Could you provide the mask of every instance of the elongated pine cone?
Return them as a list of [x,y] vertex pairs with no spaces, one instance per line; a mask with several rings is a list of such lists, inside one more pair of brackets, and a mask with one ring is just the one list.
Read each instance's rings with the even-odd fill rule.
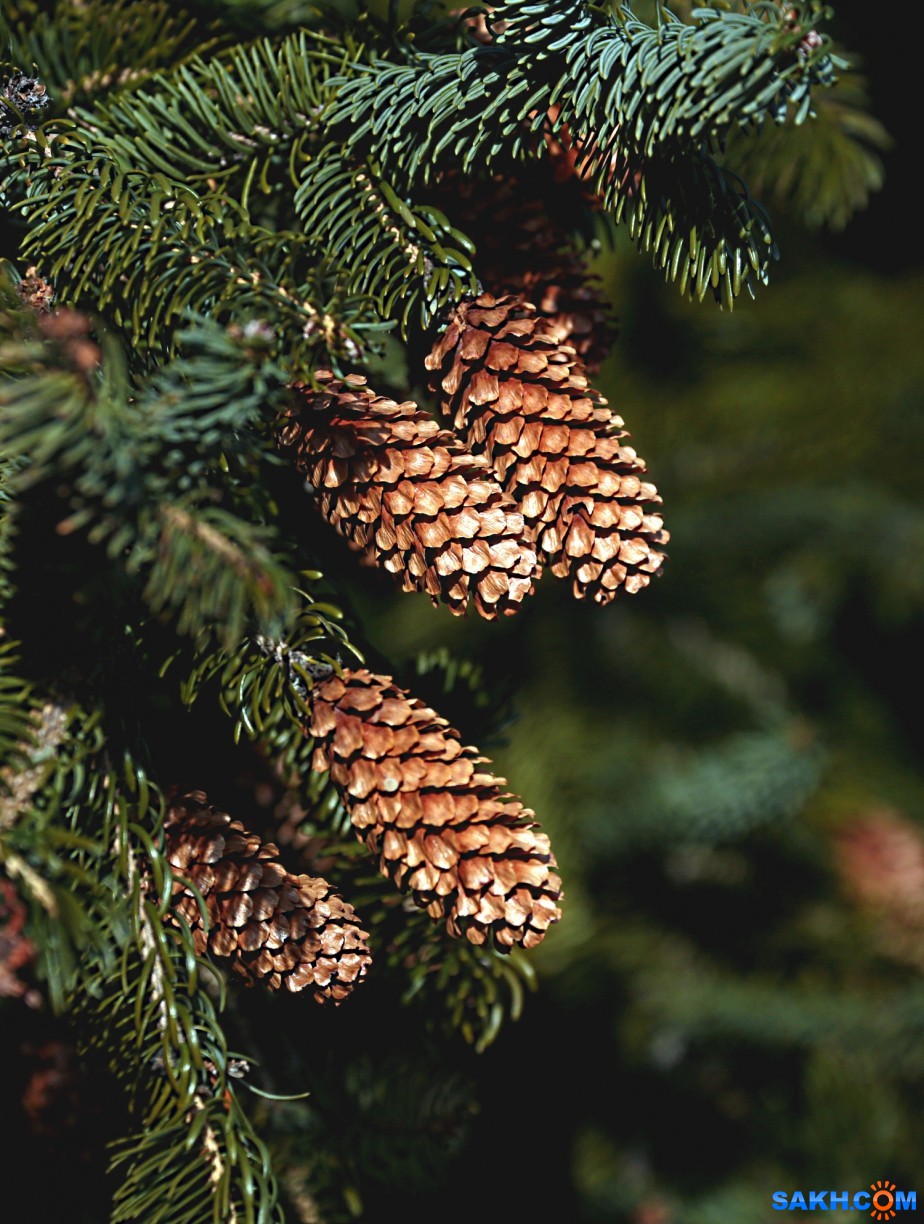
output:
[[513,613],[532,588],[538,569],[535,546],[525,533],[523,517],[514,502],[501,490],[486,461],[471,454],[458,438],[409,401],[401,404],[374,394],[360,374],[339,382],[326,370],[316,374],[325,390],[296,387],[297,400],[277,437],[281,446],[292,451],[296,463],[315,490],[321,511],[367,563],[380,565],[397,577],[405,591],[425,591],[434,603],[445,602],[455,614],[465,613],[470,600],[479,614],[488,619]]
[[[586,261],[570,230],[581,193],[571,184],[561,186],[550,180],[547,166],[539,163],[528,181],[515,181],[506,176],[496,176],[486,181],[449,178],[439,203],[464,232],[477,235],[477,265],[480,278],[496,297],[515,295],[533,304],[544,321],[543,330],[554,341],[571,345],[589,372],[596,372],[609,353],[618,332],[599,279],[588,271]],[[490,216],[492,224],[484,226],[483,217]]]
[[528,530],[535,536],[540,556],[557,576],[571,578],[575,596],[606,604],[621,592],[635,593],[645,587],[665,562],[663,547],[669,537],[655,508],[662,502],[654,486],[643,479],[646,468],[633,449],[626,445],[622,419],[610,412],[604,399],[591,388],[573,349],[546,335],[534,308],[515,297],[499,298],[485,293],[460,305],[426,361],[446,410],[475,453],[484,453],[500,482],[521,508]]
[[561,884],[548,838],[534,821],[534,813],[501,789],[506,781],[480,769],[487,760],[461,743],[456,731],[424,703],[403,691],[389,678],[362,669],[331,676],[314,686],[309,730],[316,743],[313,765],[317,770],[327,770],[342,795],[356,831],[379,861],[381,871],[435,920],[444,920],[449,933],[482,945],[490,937],[500,950],[537,945],[560,914]]
[[[229,960],[231,968],[247,982],[296,992],[310,987],[317,1001],[341,1002],[363,976],[371,960],[366,944],[367,934],[359,925],[352,907],[335,894],[324,879],[288,873],[278,860],[278,847],[247,832],[239,821],[210,805],[204,792],[193,789],[171,798],[166,825],[167,857],[176,875],[172,909],[189,924],[197,953]],[[204,927],[200,905],[183,880],[191,882],[201,893],[209,918],[208,930]]]

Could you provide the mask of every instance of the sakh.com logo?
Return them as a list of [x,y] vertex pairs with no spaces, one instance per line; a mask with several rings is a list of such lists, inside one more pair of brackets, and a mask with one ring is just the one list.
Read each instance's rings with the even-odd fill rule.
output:
[[797,1191],[790,1195],[783,1191],[777,1191],[772,1195],[773,1209],[779,1211],[812,1211],[821,1210],[868,1211],[870,1216],[877,1221],[887,1221],[893,1219],[899,1211],[916,1211],[916,1192],[898,1190],[896,1184],[886,1180],[880,1180],[870,1184],[869,1190],[858,1191],[852,1194],[847,1191]]

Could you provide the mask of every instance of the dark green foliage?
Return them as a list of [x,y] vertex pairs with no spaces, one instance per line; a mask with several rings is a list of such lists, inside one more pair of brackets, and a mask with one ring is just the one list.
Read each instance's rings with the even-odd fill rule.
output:
[[[273,441],[289,386],[324,368],[367,371],[374,390],[425,403],[421,358],[454,305],[482,289],[479,248],[491,211],[463,234],[449,218],[458,181],[474,192],[495,173],[544,193],[565,243],[590,253],[622,231],[683,294],[729,306],[767,277],[777,233],[751,187],[812,223],[842,225],[879,185],[884,136],[839,48],[813,27],[827,15],[816,3],[655,7],[513,0],[494,11],[489,46],[440,5],[198,1],[182,12],[155,0],[15,0],[1,29],[0,100],[0,871],[27,908],[36,995],[66,1023],[92,1082],[106,1081],[120,1103],[109,1148],[111,1220],[183,1224],[458,1216],[449,1185],[493,1169],[495,1219],[554,1208],[540,1173],[571,1168],[575,1187],[563,1218],[633,1221],[655,1190],[683,1224],[763,1224],[771,1180],[821,1167],[836,1147],[912,1164],[905,1084],[921,1083],[921,996],[833,886],[828,823],[870,743],[888,757],[889,721],[828,647],[859,587],[871,621],[913,619],[921,592],[922,518],[908,473],[872,493],[837,399],[862,381],[817,375],[808,338],[826,308],[787,304],[767,327],[794,360],[781,387],[748,363],[752,316],[696,325],[619,264],[653,319],[628,294],[620,306],[630,358],[614,401],[643,406],[673,531],[674,586],[641,609],[578,609],[544,586],[511,625],[458,624],[449,650],[441,615],[362,575]],[[327,777],[314,771],[307,722],[314,679],[365,660],[428,702],[511,773],[511,786],[550,823],[565,882],[565,920],[537,953],[502,955],[447,936],[380,876]],[[163,850],[164,794],[171,783],[194,786],[280,848],[288,870],[324,876],[359,912],[375,961],[355,997],[320,1018],[310,1000],[232,991],[168,915],[173,878]],[[766,1137],[763,1165],[730,1144],[725,1167],[692,1176],[663,1157],[645,1094],[671,1119],[701,1093],[722,1118],[742,1065],[751,1124]],[[786,430],[809,404],[818,426],[804,445],[818,476],[773,492]],[[777,1144],[761,1108],[787,1118],[796,1084],[808,1103],[798,1136]],[[561,186],[546,175],[553,138],[575,154],[582,175]],[[719,366],[729,334],[734,382],[706,387],[692,350]],[[842,313],[817,343],[867,352]],[[887,798],[917,794],[902,762],[889,756]],[[33,310],[20,294],[29,275],[46,280],[53,310]],[[900,431],[915,388],[900,384],[889,401]],[[590,1081],[601,1100],[583,1116],[575,1101]],[[857,1099],[881,1090],[866,1132]],[[826,684],[840,721],[822,734]],[[480,1099],[501,1105],[473,1127]],[[845,1049],[866,1052],[842,1075]],[[645,378],[644,336],[658,375]],[[894,327],[868,342],[886,352]]]
[[[109,557],[145,579],[144,594],[153,611],[175,610],[179,632],[197,632],[210,625],[222,641],[236,643],[250,617],[265,626],[284,622],[291,606],[290,575],[272,555],[269,528],[235,514],[234,489],[258,451],[256,439],[247,439],[248,426],[282,387],[281,372],[262,359],[268,346],[260,329],[229,333],[203,319],[178,340],[187,353],[152,374],[145,385],[133,389],[118,343],[110,336],[101,351],[82,335],[57,337],[21,316],[9,316],[6,342],[0,342],[0,361],[10,376],[0,392],[4,418],[0,441],[7,455],[25,461],[14,479],[20,488],[64,479],[69,501],[56,530],[64,534],[85,529],[92,543],[105,544]],[[227,493],[214,479],[219,469],[226,471]]]
[[[501,31],[491,45],[473,47],[457,56],[421,56],[407,65],[381,63],[343,84],[333,106],[332,121],[348,148],[370,153],[394,175],[398,166],[409,184],[434,178],[441,167],[457,161],[466,173],[489,165],[499,156],[536,154],[544,127],[579,134],[583,173],[593,181],[604,205],[627,223],[631,236],[688,295],[702,297],[709,286],[722,304],[730,308],[744,285],[767,280],[769,260],[775,253],[766,216],[735,178],[717,167],[710,152],[721,147],[733,125],[761,127],[765,121],[803,123],[810,113],[813,83],[831,84],[834,64],[821,37],[806,44],[807,25],[815,10],[771,6],[741,14],[697,9],[693,26],[667,16],[654,28],[636,19],[626,5],[613,14],[597,14],[578,2],[563,6],[512,1],[494,11],[490,24]],[[421,140],[421,116],[429,121],[426,136]]]
[[432,207],[409,208],[372,162],[343,166],[337,146],[328,146],[305,169],[294,201],[303,228],[334,253],[362,250],[370,257],[346,269],[346,284],[354,294],[368,293],[381,315],[398,318],[404,336],[412,328],[429,329],[449,308],[465,296],[476,296],[479,288],[472,266],[473,243],[451,226],[444,215]]
[[726,151],[730,163],[739,169],[759,194],[788,206],[809,226],[841,229],[883,184],[882,152],[890,148],[892,143],[882,124],[867,109],[867,93],[863,77],[855,72],[843,72],[830,90],[818,96],[813,124],[797,127],[790,117],[784,126],[764,126],[755,137],[732,132]]
[[209,39],[210,29],[201,27],[187,14],[167,2],[140,5],[136,0],[89,0],[63,0],[49,7],[27,0],[15,6],[11,28],[12,59],[24,65],[41,66],[41,76],[59,109],[83,103],[109,92],[136,88],[159,70],[177,63],[196,46],[217,40]]

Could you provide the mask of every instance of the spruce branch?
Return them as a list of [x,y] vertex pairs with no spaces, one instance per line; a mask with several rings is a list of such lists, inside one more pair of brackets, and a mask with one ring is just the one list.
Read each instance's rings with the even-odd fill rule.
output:
[[834,230],[843,229],[854,214],[866,206],[872,193],[882,188],[884,173],[882,155],[892,147],[892,139],[881,122],[869,112],[866,81],[856,70],[841,73],[831,88],[818,95],[813,122],[797,125],[792,110],[783,125],[766,125],[755,133],[732,131],[721,159],[739,170],[756,192],[781,208],[787,208],[805,225],[814,229],[825,225]]
[[356,295],[369,295],[381,316],[398,319],[403,336],[412,328],[428,329],[446,307],[478,285],[472,266],[473,244],[435,208],[415,205],[408,197],[402,199],[381,171],[371,163],[353,163],[343,159],[336,146],[327,146],[305,169],[295,196],[295,207],[303,226],[321,250],[329,253],[342,269],[347,290]]
[[0,861],[7,876],[21,881],[23,898],[30,904],[29,930],[36,947],[36,974],[46,987],[53,1008],[62,1010],[78,976],[82,956],[106,948],[109,935],[95,913],[103,887],[99,869],[101,849],[100,828],[106,803],[107,788],[85,783],[105,769],[103,762],[104,741],[98,711],[87,712],[71,698],[49,695],[27,698],[21,709],[26,732],[12,750],[0,776]]
[[157,79],[158,88],[111,100],[106,105],[78,112],[79,120],[119,158],[148,174],[163,173],[174,182],[187,182],[196,192],[221,187],[224,197],[236,199],[245,213],[260,209],[261,198],[297,183],[298,170],[320,139],[322,113],[330,98],[329,78],[359,52],[348,35],[343,42],[304,29],[278,42],[266,38],[208,59],[198,57]]
[[193,633],[208,626],[226,645],[238,640],[249,623],[265,626],[284,622],[293,607],[293,577],[274,553],[272,527],[240,517],[235,504],[233,478],[242,465],[261,458],[263,445],[251,426],[282,390],[281,372],[266,358],[261,330],[228,331],[203,319],[183,334],[184,354],[133,388],[120,349],[112,337],[104,337],[104,350],[88,339],[90,321],[72,311],[26,320],[8,315],[6,339],[0,339],[0,364],[13,375],[0,388],[0,403],[5,411],[0,441],[7,454],[22,462],[14,481],[20,490],[55,481],[69,500],[56,529],[64,536],[80,529],[129,575],[144,576],[143,594],[155,611],[174,610],[180,632]]
[[607,209],[628,223],[631,237],[685,293],[702,297],[709,286],[720,303],[730,308],[741,287],[765,280],[774,249],[766,216],[732,172],[718,168],[713,156],[735,125],[760,127],[766,120],[781,124],[790,112],[798,124],[810,115],[813,85],[831,84],[834,65],[825,39],[807,28],[808,8],[773,5],[743,15],[698,9],[691,25],[669,17],[654,28],[638,20],[626,6],[606,16],[577,0],[567,5],[514,1],[495,10],[489,24],[496,32],[492,40],[453,56],[422,56],[405,65],[376,61],[334,82],[339,88],[329,113],[330,124],[349,150],[400,170],[406,184],[432,181],[455,160],[467,175],[503,155],[506,159],[541,155],[543,133],[566,136]]
[[14,59],[21,63],[42,65],[42,73],[58,107],[72,107],[120,90],[135,89],[165,67],[174,66],[188,56],[194,47],[203,50],[217,41],[215,24],[204,28],[194,19],[165,0],[58,0],[50,9],[32,0],[16,0],[8,6]]
[[69,709],[58,701],[49,701],[42,706],[28,723],[30,734],[28,741],[19,745],[15,755],[22,759],[20,765],[10,761],[0,769],[0,833],[12,828],[29,809],[35,794],[47,780],[49,772],[54,768],[58,746],[62,743],[69,720]]
[[[166,1202],[178,1224],[224,1223],[232,1218],[249,1224],[281,1218],[275,1209],[276,1189],[265,1147],[255,1135],[234,1091],[230,1060],[214,1005],[195,966],[191,944],[165,928],[163,910],[145,897],[137,873],[133,876],[134,921],[132,943],[119,971],[107,976],[97,970],[92,994],[84,989],[74,1001],[72,1012],[85,1034],[84,1051],[104,1062],[125,1093],[135,1131],[112,1145],[111,1169],[120,1175],[111,1217],[114,1223],[155,1217]],[[165,860],[153,855],[155,879]]]
[[364,333],[381,325],[361,296],[347,294],[335,282],[328,262],[307,235],[290,230],[272,231],[251,223],[242,209],[220,191],[197,195],[182,181],[126,169],[94,138],[61,131],[46,150],[36,147],[8,154],[6,190],[30,225],[24,249],[42,259],[43,272],[55,282],[60,301],[78,304],[90,301],[128,331],[135,346],[153,350],[154,354],[176,354],[175,328],[194,311],[233,323],[260,316],[274,319],[277,355],[307,368],[318,351],[325,361],[357,357],[365,343]]
[[159,837],[163,809],[132,752],[124,750],[117,781],[99,709],[90,712],[72,703],[50,698],[38,710],[33,731],[3,775],[4,827],[0,831],[0,856],[7,872],[34,894],[30,929],[38,954],[38,974],[45,979],[54,1008],[67,1014],[81,1036],[82,1052],[102,1062],[123,1091],[136,1131],[114,1145],[112,1167],[122,1172],[111,1219],[117,1221],[154,1218],[166,1202],[177,1221],[199,1224],[208,1219],[223,1224],[232,1217],[253,1223],[274,1219],[275,1188],[265,1148],[255,1136],[228,1080],[232,1066],[207,984],[199,972],[190,936],[165,925],[173,879]]
[[[76,945],[73,969],[53,997],[57,1009],[65,1010],[80,1037],[81,1052],[104,1069],[123,1090],[134,1132],[112,1145],[112,1168],[122,1175],[114,1197],[112,1221],[155,1218],[166,1203],[182,1224],[223,1223],[233,1215],[252,1224],[274,1218],[275,1187],[266,1150],[256,1138],[227,1078],[234,1073],[209,986],[200,972],[189,935],[166,925],[172,878],[159,833],[164,806],[131,751],[124,751],[117,778],[98,719],[87,720],[96,732],[89,745],[94,755],[73,758],[80,767],[49,780],[42,802],[47,806],[63,783],[72,782],[59,801],[67,803],[66,820],[84,836],[69,846],[59,838],[51,844],[68,853],[79,898],[85,903],[88,923]],[[75,711],[65,750],[71,756],[88,738],[81,711]],[[39,929],[35,941],[48,958],[55,947],[49,929]]]

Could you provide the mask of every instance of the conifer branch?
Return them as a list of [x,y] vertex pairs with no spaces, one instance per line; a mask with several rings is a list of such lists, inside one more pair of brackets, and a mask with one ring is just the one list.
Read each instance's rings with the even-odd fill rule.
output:
[[236,514],[232,485],[223,487],[218,478],[222,463],[259,459],[263,448],[250,426],[283,390],[279,371],[263,358],[261,330],[229,332],[203,321],[184,335],[186,354],[161,369],[137,390],[131,387],[121,354],[111,337],[105,340],[105,354],[87,338],[90,322],[72,312],[59,312],[24,327],[11,315],[6,343],[0,342],[0,364],[16,375],[0,387],[0,403],[7,413],[0,431],[0,445],[23,463],[15,481],[22,490],[56,478],[71,500],[56,529],[63,535],[82,529],[131,575],[145,576],[144,594],[155,611],[165,607],[176,610],[180,632],[194,632],[208,625],[228,643],[238,640],[248,622],[264,625],[284,620],[293,606],[293,577],[272,552],[272,529]]
[[812,7],[768,6],[763,13],[732,14],[698,9],[692,26],[670,18],[653,28],[637,20],[626,5],[606,17],[577,0],[567,5],[513,1],[494,10],[489,25],[498,31],[491,42],[453,56],[422,56],[408,66],[377,62],[333,83],[340,87],[330,111],[330,123],[351,151],[373,156],[410,183],[431,181],[455,159],[468,174],[498,158],[540,155],[542,132],[566,133],[578,152],[581,173],[593,180],[603,205],[628,223],[631,237],[686,294],[702,298],[708,288],[729,308],[742,288],[767,279],[769,259],[776,255],[767,218],[732,172],[718,168],[712,155],[735,125],[760,127],[767,119],[781,124],[790,112],[798,124],[810,115],[812,84],[831,84],[834,66],[825,39],[805,27]]
[[355,165],[343,160],[335,147],[329,146],[305,168],[295,199],[295,206],[305,231],[313,235],[313,241],[342,267],[348,293],[370,296],[382,317],[399,319],[403,335],[411,328],[428,329],[445,309],[478,285],[470,260],[475,246],[435,208],[416,206],[407,198],[402,199],[381,172],[368,163]]
[[50,11],[24,0],[11,6],[12,57],[19,63],[41,65],[43,77],[59,107],[68,107],[87,103],[111,92],[137,88],[159,71],[184,59],[194,47],[202,51],[217,39],[215,26],[202,28],[196,20],[164,0],[57,0]]

